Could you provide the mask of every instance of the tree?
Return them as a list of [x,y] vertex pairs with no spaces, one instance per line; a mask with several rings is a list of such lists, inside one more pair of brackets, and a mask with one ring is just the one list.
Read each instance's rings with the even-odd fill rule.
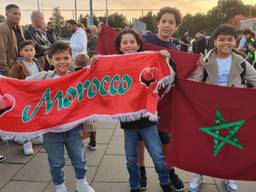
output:
[[[83,25],[87,27],[87,19],[89,19],[89,15],[87,14],[88,15],[83,15],[81,14],[79,18],[79,22],[83,24]],[[96,16],[94,14],[93,17],[93,24],[97,26],[98,24],[98,20]]]
[[143,16],[139,18],[139,20],[147,24],[147,30],[149,30],[154,33],[158,32],[157,31],[155,20],[156,20],[156,15],[154,15],[152,11],[149,12],[145,15],[147,16]]
[[5,19],[5,17],[1,15],[0,16],[0,23],[4,21]]
[[[109,15],[108,19],[108,23],[110,27],[117,28],[122,28],[122,29],[126,27],[127,25],[128,27],[128,22],[126,17],[122,14],[115,13],[110,15]],[[99,20],[104,22],[106,21],[106,17],[104,15],[103,17],[99,17]]]
[[54,23],[55,27],[55,31],[56,29],[57,33],[59,33],[61,37],[70,37],[71,35],[71,33],[66,29],[64,25],[65,23],[64,18],[61,14],[60,8],[59,7],[55,7],[53,10],[52,17],[51,16],[50,21]]

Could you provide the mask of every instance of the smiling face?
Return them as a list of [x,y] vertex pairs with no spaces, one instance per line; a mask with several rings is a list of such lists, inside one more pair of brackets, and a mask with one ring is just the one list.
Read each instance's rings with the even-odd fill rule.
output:
[[231,53],[234,48],[235,48],[236,44],[236,40],[234,36],[232,35],[221,35],[221,34],[214,40],[214,44],[217,50],[217,57],[222,58],[228,57]]
[[129,33],[125,34],[123,34],[121,38],[120,47],[120,51],[124,54],[137,52],[140,48],[140,46],[137,42],[136,39],[133,34]]
[[59,76],[66,75],[69,70],[70,67],[72,63],[72,58],[70,52],[67,50],[66,50],[62,52],[57,52],[53,55],[52,56],[51,60],[51,64],[55,66],[55,70],[56,74],[61,75]]
[[158,30],[158,34],[157,35],[161,40],[165,41],[169,41],[172,35],[176,32],[177,28],[175,17],[175,15],[170,13],[164,13],[161,17],[157,25]]

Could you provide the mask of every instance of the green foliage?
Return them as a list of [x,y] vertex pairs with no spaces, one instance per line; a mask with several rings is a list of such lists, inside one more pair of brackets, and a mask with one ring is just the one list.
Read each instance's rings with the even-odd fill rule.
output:
[[[108,20],[108,24],[110,27],[117,28],[122,28],[122,29],[128,26],[128,22],[126,17],[122,14],[114,13],[110,15],[109,14]],[[99,17],[99,20],[105,22],[106,22],[106,18],[105,16],[103,17]]]
[[147,24],[147,30],[151,31],[151,32],[155,33],[157,32],[156,21],[155,23],[156,15],[153,14],[151,10],[150,12],[149,12],[144,16],[140,17],[139,20]]
[[223,23],[226,23],[237,15],[250,16],[256,16],[256,6],[246,5],[240,0],[219,0],[216,6],[211,9],[205,14],[198,13],[194,15],[188,14],[184,16],[182,25],[181,25],[179,29],[179,33],[182,34],[187,31],[190,33],[190,36],[194,36],[196,32],[200,31],[204,31],[209,35],[211,35],[215,28],[219,25]]
[[[82,23],[86,28],[87,26],[87,19],[89,19],[89,15],[88,14],[86,15],[82,15],[82,13],[79,17],[79,22]],[[93,25],[97,25],[96,26],[98,25],[98,20],[96,16],[94,14],[93,16]]]

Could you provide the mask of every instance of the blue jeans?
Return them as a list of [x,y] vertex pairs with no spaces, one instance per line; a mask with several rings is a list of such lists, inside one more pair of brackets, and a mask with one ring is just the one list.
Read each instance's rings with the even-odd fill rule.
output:
[[43,145],[45,149],[48,154],[48,160],[51,174],[54,185],[58,185],[64,183],[64,166],[65,162],[64,155],[64,146],[65,146],[69,157],[72,163],[75,173],[77,179],[81,179],[85,178],[86,170],[87,172],[86,165],[86,159],[84,145],[83,141],[81,137],[82,126],[80,125],[75,128],[71,130],[66,132],[56,133],[47,133],[43,135]]
[[147,127],[134,129],[124,129],[125,144],[124,142],[127,164],[127,168],[130,176],[129,178],[130,188],[135,190],[140,188],[140,172],[138,164],[138,149],[139,133],[144,142],[145,146],[151,157],[154,163],[155,169],[158,175],[160,182],[161,185],[167,185],[169,182],[169,178],[168,169],[165,163],[165,161],[162,147],[161,142],[159,136],[158,129],[156,125],[155,125]]

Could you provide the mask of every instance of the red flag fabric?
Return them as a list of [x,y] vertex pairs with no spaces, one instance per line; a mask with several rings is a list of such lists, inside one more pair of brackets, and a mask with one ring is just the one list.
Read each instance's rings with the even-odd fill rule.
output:
[[185,80],[178,79],[174,89],[174,99],[172,118],[172,139],[169,150],[169,155],[166,157],[168,162],[175,166],[189,171],[211,176],[222,178],[244,180],[256,180],[256,156],[254,152],[256,148],[256,131],[255,127],[256,119],[255,101],[256,95],[256,90],[252,89],[232,88],[216,86]]
[[[176,65],[177,75],[180,78],[185,78],[195,69],[196,65],[195,66],[197,59],[198,61],[199,56],[198,54],[194,54],[183,52],[175,51],[171,49],[167,49],[167,48],[156,45],[153,44],[145,41],[144,43],[143,41],[143,46],[145,50],[151,50],[155,51],[164,49],[169,51],[171,56],[175,62]],[[108,55],[117,53],[115,46],[115,39],[118,33],[117,31],[111,28],[104,25],[100,34],[99,37],[97,44],[97,54]]]
[[61,131],[65,131],[72,128],[77,124],[89,119],[110,119],[115,118],[121,121],[130,121],[138,119],[142,117],[148,117],[152,120],[157,120],[157,116],[156,112],[158,96],[157,91],[160,86],[165,86],[172,83],[174,75],[165,59],[157,53],[148,52],[144,53],[126,55],[102,56],[97,59],[97,62],[90,70],[84,69],[57,79],[41,81],[30,81],[18,80],[10,78],[0,78],[0,135],[11,138],[25,138],[33,137],[46,132],[52,131],[56,132]]

